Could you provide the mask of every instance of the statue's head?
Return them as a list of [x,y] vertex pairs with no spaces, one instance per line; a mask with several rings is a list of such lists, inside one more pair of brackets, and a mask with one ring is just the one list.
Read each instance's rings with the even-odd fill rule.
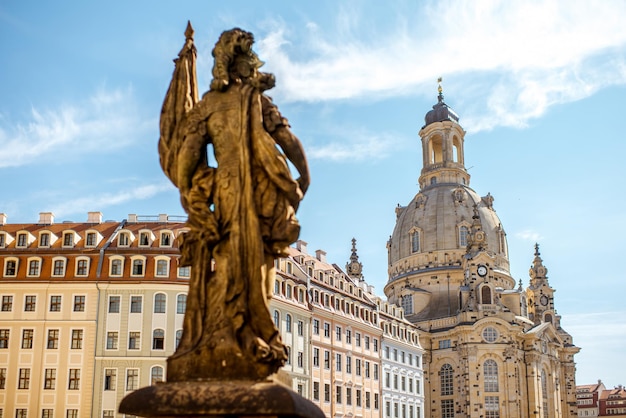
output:
[[213,78],[211,85],[211,90],[222,91],[226,90],[233,83],[238,83],[242,82],[252,84],[264,90],[273,87],[273,75],[259,72],[258,69],[264,64],[252,50],[252,45],[255,39],[251,33],[238,28],[233,29],[222,33],[212,52],[215,61],[212,72]]

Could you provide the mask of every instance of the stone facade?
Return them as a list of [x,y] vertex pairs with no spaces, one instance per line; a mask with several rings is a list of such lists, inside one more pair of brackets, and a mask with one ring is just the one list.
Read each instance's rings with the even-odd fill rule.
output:
[[420,135],[422,142],[423,166],[419,180],[420,190],[407,206],[396,208],[397,222],[387,246],[389,254],[389,279],[384,291],[390,303],[403,307],[407,319],[423,330],[422,343],[425,351],[423,365],[425,377],[427,416],[447,418],[460,417],[511,418],[537,417],[576,417],[574,355],[580,350],[573,345],[571,336],[561,328],[560,317],[556,312],[553,288],[548,283],[547,272],[536,245],[529,286],[525,289],[510,276],[506,232],[493,207],[494,198],[489,194],[482,197],[469,187],[470,177],[465,167],[464,150],[465,132],[459,122],[459,118],[445,102],[440,90],[438,102],[426,116]]

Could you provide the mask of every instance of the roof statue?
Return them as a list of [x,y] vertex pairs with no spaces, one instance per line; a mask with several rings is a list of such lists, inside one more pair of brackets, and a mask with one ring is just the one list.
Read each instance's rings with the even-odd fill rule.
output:
[[[179,237],[181,256],[179,266],[192,266],[182,336],[176,351],[168,360],[166,386],[183,382],[205,382],[202,388],[177,387],[178,393],[157,387],[158,395],[145,395],[149,398],[167,399],[166,406],[172,415],[181,411],[172,409],[171,399],[193,399],[195,414],[207,413],[205,404],[211,403],[223,415],[257,415],[260,410],[224,410],[224,404],[230,401],[234,408],[244,408],[234,399],[241,394],[254,398],[254,387],[237,386],[235,395],[223,399],[228,390],[224,382],[243,381],[260,382],[277,372],[287,360],[287,350],[267,308],[275,279],[274,259],[286,256],[288,246],[297,240],[300,229],[295,213],[309,185],[309,170],[301,143],[291,131],[288,122],[264,92],[275,86],[274,75],[258,71],[263,64],[252,49],[253,34],[237,28],[223,32],[212,51],[214,59],[210,89],[199,101],[196,77],[196,50],[193,40],[193,30],[188,23],[185,43],[175,62],[174,73],[162,107],[160,122],[159,156],[163,171],[180,192],[181,203],[188,216],[188,231]],[[299,173],[299,178],[293,179],[288,160]],[[217,163],[215,167],[209,165],[209,151]],[[217,393],[219,398],[205,399]],[[273,410],[270,415],[281,415]]]

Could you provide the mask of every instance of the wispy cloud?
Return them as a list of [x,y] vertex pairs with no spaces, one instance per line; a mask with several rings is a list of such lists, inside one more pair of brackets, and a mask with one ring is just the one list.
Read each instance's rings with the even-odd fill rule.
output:
[[27,121],[15,123],[0,114],[0,147],[3,151],[0,155],[0,168],[21,166],[47,158],[62,159],[70,155],[89,153],[95,150],[99,152],[109,152],[114,151],[135,141],[146,131],[146,120],[140,116],[138,108],[133,97],[132,88],[107,90],[104,86],[82,103],[62,105],[52,109],[42,109],[35,107],[31,108],[30,117]]
[[541,116],[552,105],[582,99],[607,86],[626,83],[626,26],[622,23],[626,12],[626,3],[618,1],[591,3],[584,1],[552,1],[508,2],[507,1],[459,2],[443,1],[427,3],[418,11],[409,1],[405,9],[395,8],[392,26],[377,27],[359,19],[358,11],[339,10],[333,30],[321,31],[315,23],[304,25],[306,35],[301,47],[308,51],[308,56],[295,50],[289,39],[288,28],[280,22],[258,43],[261,54],[271,65],[279,80],[276,94],[286,101],[317,101],[350,99],[368,96],[399,94],[434,94],[434,80],[439,75],[446,75],[448,90],[457,100],[471,102],[473,106],[464,106],[464,127],[474,131],[490,129],[498,125],[523,127],[533,118]]
[[522,230],[524,231],[517,232],[515,233],[515,237],[526,241],[530,241],[535,243],[539,241],[542,237],[537,231],[529,230]]
[[342,135],[340,139],[335,138],[333,141],[325,144],[311,144],[307,149],[307,156],[311,159],[320,159],[338,162],[349,161],[380,160],[386,158],[389,154],[394,152],[401,145],[401,141],[398,136],[383,133],[377,134],[355,130]]
[[160,193],[171,191],[175,188],[168,182],[164,181],[160,183],[147,184],[123,190],[113,193],[108,192],[104,193],[96,193],[92,195],[75,198],[65,199],[59,203],[52,203],[50,210],[57,216],[62,217],[79,213],[85,213],[94,209],[103,210],[109,207],[125,204],[125,203],[140,200],[145,200],[153,197]]

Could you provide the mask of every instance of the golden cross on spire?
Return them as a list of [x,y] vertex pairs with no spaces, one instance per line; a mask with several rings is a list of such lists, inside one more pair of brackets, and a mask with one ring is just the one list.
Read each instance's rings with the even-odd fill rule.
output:
[[438,93],[441,94],[443,89],[442,88],[441,84],[442,80],[442,77],[439,77],[437,81],[438,83]]

